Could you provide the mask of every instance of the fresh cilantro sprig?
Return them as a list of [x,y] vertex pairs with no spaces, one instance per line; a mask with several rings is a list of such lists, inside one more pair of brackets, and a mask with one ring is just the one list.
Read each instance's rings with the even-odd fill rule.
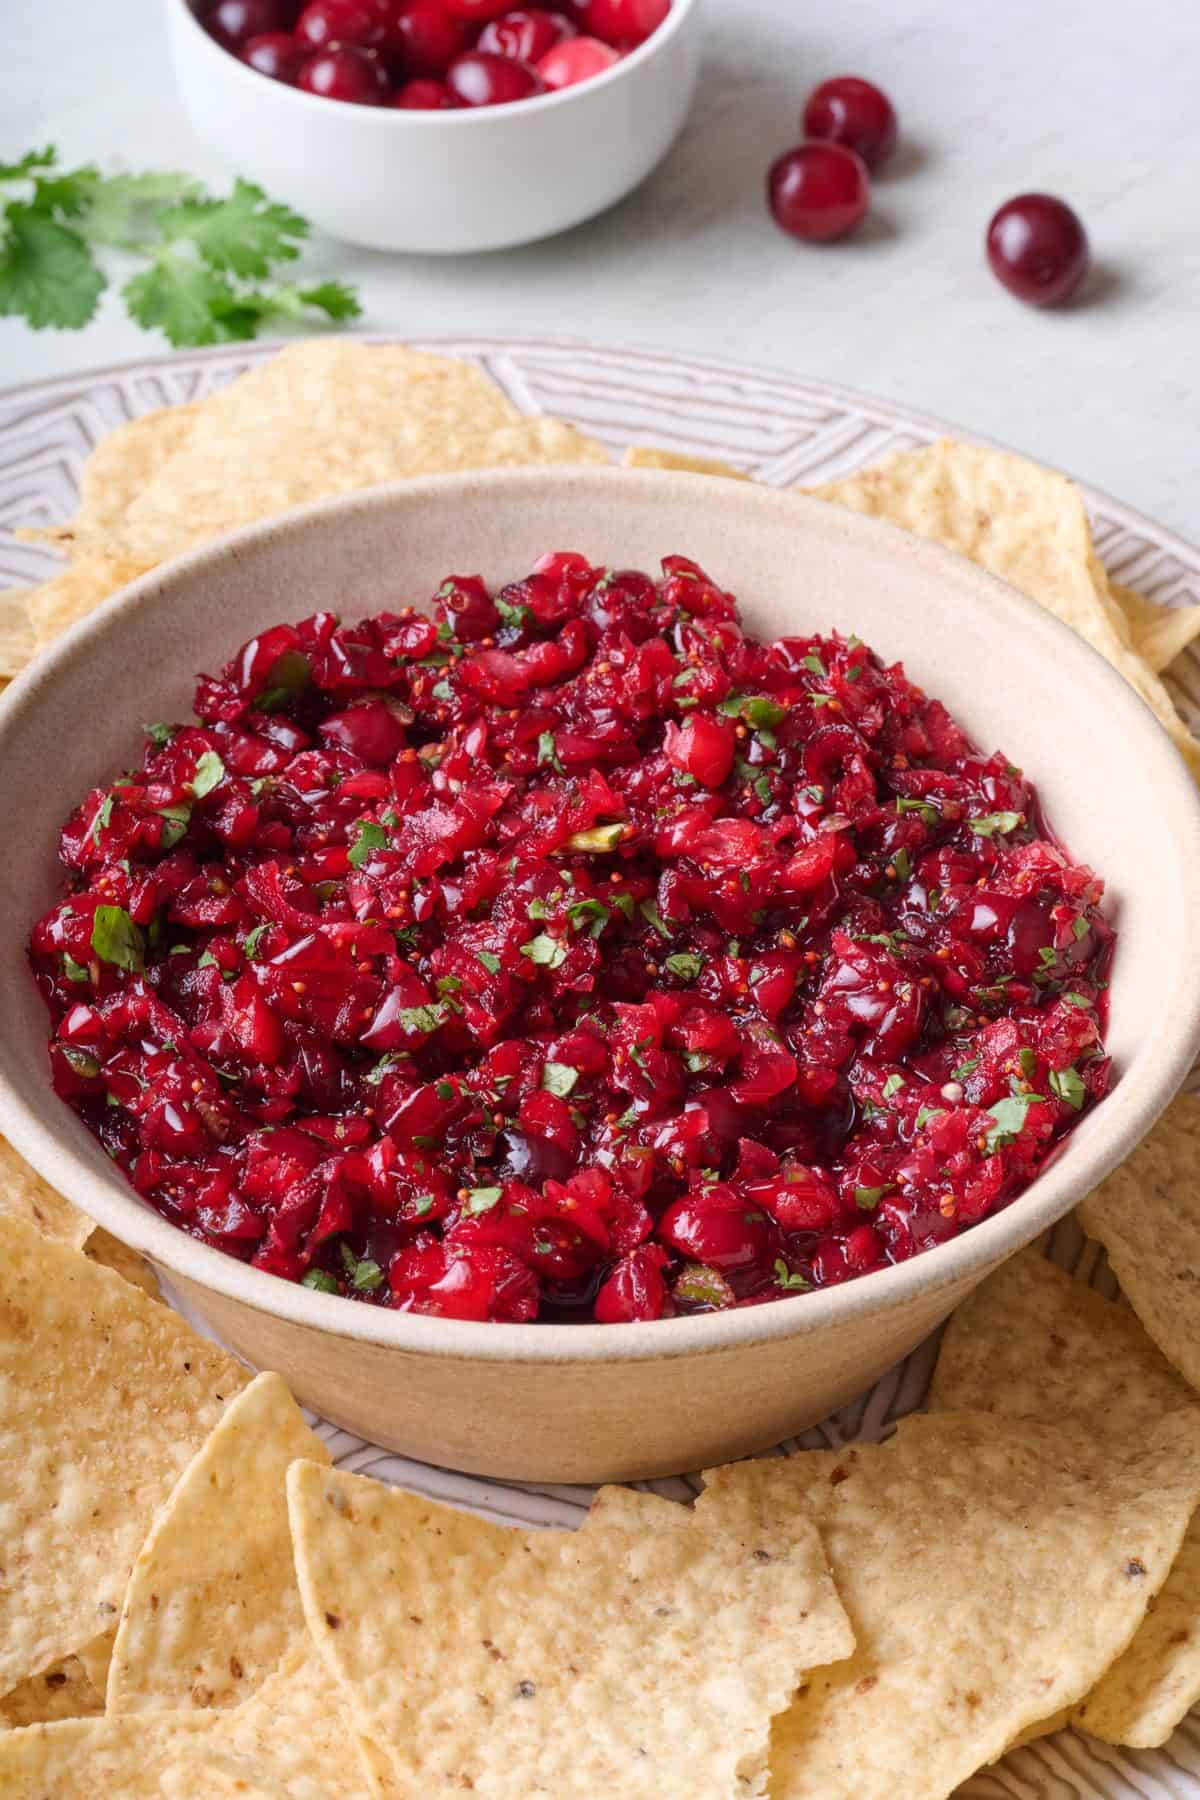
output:
[[174,346],[199,346],[252,338],[267,324],[310,321],[316,314],[338,323],[358,316],[361,309],[354,291],[338,281],[311,283],[272,280],[276,268],[298,260],[309,223],[289,208],[269,199],[262,189],[238,177],[228,197],[213,197],[194,178],[174,171],[106,176],[91,165],[63,171],[52,146],[0,165],[0,314],[22,316],[32,328],[82,329],[93,318],[110,277],[97,251],[144,258],[145,266],[126,278],[120,290],[130,316],[145,329],[160,330]]

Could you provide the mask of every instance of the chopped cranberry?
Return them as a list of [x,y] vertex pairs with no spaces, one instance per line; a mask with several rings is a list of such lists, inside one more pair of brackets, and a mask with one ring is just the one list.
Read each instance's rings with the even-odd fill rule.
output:
[[[942,1243],[1010,1203],[1110,1083],[1102,1026],[1114,937],[1099,910],[1102,883],[1045,835],[1031,784],[1000,755],[981,756],[942,707],[853,637],[796,637],[765,645],[742,632],[734,599],[685,557],[666,558],[661,581],[557,552],[496,594],[476,575],[449,576],[430,603],[342,625],[330,612],[261,632],[197,687],[194,723],[148,728],[141,766],[85,794],[59,836],[66,891],[32,929],[28,953],[51,1018],[50,1079],[147,1201],[190,1233],[266,1272],[367,1303],[468,1320],[647,1321],[757,1304],[862,1276]],[[348,45],[319,53],[373,71],[381,55]]]
[[781,229],[802,241],[821,242],[837,239],[852,231],[867,214],[871,189],[866,166],[854,152],[835,143],[810,142],[785,153],[773,163],[768,175],[769,208]]
[[309,0],[302,10],[296,23],[295,34],[312,52],[333,45],[375,48],[382,44],[385,34],[384,22],[378,7],[372,0]]
[[462,105],[470,107],[483,107],[504,104],[528,98],[544,91],[544,83],[535,70],[516,60],[481,51],[471,51],[456,59],[447,72],[447,85]]
[[988,260],[997,279],[1018,298],[1036,306],[1052,306],[1067,300],[1077,291],[1087,273],[1091,259],[1086,231],[1077,214],[1063,201],[1047,194],[1029,193],[1015,197],[999,208],[989,224],[986,241]]
[[406,83],[392,95],[388,103],[393,108],[405,110],[458,110],[459,102],[444,83],[430,79],[416,79]]
[[286,0],[217,0],[204,15],[205,29],[225,47],[236,51],[251,38],[268,34],[288,33],[295,17],[295,7]]
[[591,79],[615,65],[619,58],[618,52],[597,38],[578,36],[561,42],[541,57],[537,64],[537,72],[548,87],[555,89],[565,88]]
[[804,109],[802,127],[806,137],[837,143],[857,153],[870,170],[875,170],[888,160],[896,147],[898,127],[895,111],[886,94],[870,82],[854,76],[839,76],[825,81],[812,91]]
[[463,20],[454,16],[436,0],[404,0],[385,16],[384,47],[389,57],[394,58],[405,75],[416,77],[442,77],[455,59],[467,49],[469,41],[468,27]]
[[481,24],[499,17],[510,10],[509,0],[438,0],[445,11],[456,18],[475,24]]
[[656,31],[669,14],[671,0],[575,0],[575,9],[584,31],[614,45],[637,45]]
[[295,85],[300,70],[310,53],[307,47],[288,33],[265,33],[247,40],[240,51],[241,59],[257,72],[290,85]]
[[485,25],[479,37],[477,47],[481,50],[515,58],[533,65],[557,44],[576,35],[576,27],[564,14],[534,7],[515,10]]
[[386,70],[375,52],[350,46],[335,46],[310,57],[300,69],[297,85],[306,91],[322,97],[356,104],[379,105],[386,99],[389,88]]

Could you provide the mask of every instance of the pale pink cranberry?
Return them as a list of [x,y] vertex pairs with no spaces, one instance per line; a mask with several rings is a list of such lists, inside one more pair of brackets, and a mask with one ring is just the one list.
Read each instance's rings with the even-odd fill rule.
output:
[[619,58],[618,52],[596,38],[580,36],[565,41],[554,47],[537,62],[537,72],[549,88],[562,89],[591,79],[615,65]]

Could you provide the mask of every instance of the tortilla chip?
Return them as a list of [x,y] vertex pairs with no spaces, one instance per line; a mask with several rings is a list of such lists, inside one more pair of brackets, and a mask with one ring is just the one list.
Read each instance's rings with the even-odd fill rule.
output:
[[16,534],[20,540],[51,544],[70,557],[87,553],[89,540],[114,536],[132,502],[161,466],[186,440],[202,403],[187,403],[154,410],[119,426],[101,438],[84,463],[80,480],[80,504],[72,520],[45,528],[22,528]]
[[149,566],[118,555],[91,552],[46,583],[30,592],[27,603],[36,649],[42,648],[56,639],[71,626],[94,611],[100,604],[147,570]]
[[239,1364],[113,1272],[44,1237],[22,1220],[0,1221],[0,1692],[90,1641],[117,1618],[128,1574],[155,1512],[232,1397],[249,1379]]
[[157,563],[218,535],[306,502],[410,476],[502,465],[608,460],[604,449],[554,420],[527,420],[483,372],[469,364],[392,347],[334,339],[293,344],[205,401],[185,442],[141,489],[107,547],[142,565]]
[[43,1235],[78,1249],[82,1247],[94,1230],[93,1221],[47,1183],[6,1140],[0,1137],[0,1219],[17,1218],[35,1226]]
[[[933,1409],[967,1408],[1016,1416],[1072,1421],[1096,1437],[1139,1438],[1148,1420],[1195,1401],[1193,1393],[1155,1348],[1130,1310],[1103,1298],[1031,1250],[1009,1261],[956,1311],[943,1339],[928,1402]],[[1160,1746],[1200,1697],[1200,1515],[1193,1516],[1174,1566],[1130,1646],[1066,1720],[1111,1743],[1133,1747]]]
[[0,676],[13,677],[20,673],[32,657],[35,647],[33,630],[28,608],[28,598],[36,590],[11,588],[0,591]]
[[1148,667],[1157,673],[1164,671],[1200,636],[1200,604],[1187,604],[1175,607],[1163,606],[1110,579],[1109,590],[1129,622],[1133,645]]
[[1127,1161],[1080,1204],[1077,1218],[1085,1231],[1105,1246],[1114,1275],[1152,1340],[1194,1389],[1200,1390],[1200,1097],[1181,1094]]
[[[340,1711],[338,1694],[312,1645],[299,1644],[276,1673],[242,1706],[226,1711],[142,1714],[71,1721],[0,1733],[0,1790],[7,1800],[95,1800],[100,1796],[120,1796],[120,1800],[159,1800],[163,1794],[198,1800],[212,1792],[287,1796],[287,1800],[355,1800],[381,1792],[359,1750],[357,1736]],[[207,1784],[206,1769],[218,1769],[221,1783]]]
[[156,1274],[145,1258],[100,1227],[94,1227],[84,1246],[84,1253],[90,1259],[116,1271],[127,1281],[138,1287],[152,1299],[161,1299],[161,1291]]
[[107,1699],[109,1714],[197,1707],[232,1707],[244,1701],[280,1663],[306,1629],[294,1572],[285,1483],[288,1464],[301,1458],[328,1463],[328,1450],[308,1427],[280,1376],[259,1374],[231,1403],[160,1512],[132,1570],[108,1678]]
[[75,1654],[87,1675],[92,1686],[102,1698],[105,1694],[115,1635],[115,1626],[78,1648]]
[[849,478],[807,491],[815,497],[886,521],[950,547],[1011,584],[1064,622],[1119,671],[1158,718],[1195,773],[1200,774],[1200,742],[1187,730],[1162,682],[1133,647],[1130,624],[1111,593],[1093,545],[1088,518],[1079,489],[1065,477],[1011,453],[943,440],[922,449],[900,452]]
[[806,1670],[848,1653],[853,1643],[815,1531],[796,1513],[766,1521],[752,1494],[701,1516],[650,1494],[606,1489],[579,1533],[513,1531],[356,1476],[298,1462],[287,1477],[297,1572],[310,1630],[347,1690],[362,1733],[387,1752],[403,1793],[470,1789],[489,1800],[527,1800],[531,1793],[605,1795],[610,1800],[689,1800],[764,1793],[768,1728]]
[[1094,1441],[1071,1427],[969,1412],[909,1417],[890,1442],[739,1465],[713,1473],[696,1509],[700,1515],[733,1484],[756,1490],[769,1516],[805,1514],[818,1524],[858,1643],[851,1660],[813,1675],[773,1731],[771,1800],[942,1800],[980,1766],[997,1758],[1028,1725],[1082,1698],[1128,1644],[1170,1568],[1200,1494],[1200,1416],[1190,1407],[1144,1428],[1132,1442]]
[[718,459],[690,455],[647,447],[629,447],[624,454],[622,466],[633,469],[648,469],[699,473],[721,478],[751,481],[751,476]]
[[103,1694],[95,1689],[82,1663],[75,1656],[67,1656],[37,1675],[29,1678],[0,1699],[0,1730],[65,1719],[101,1715],[104,1710]]

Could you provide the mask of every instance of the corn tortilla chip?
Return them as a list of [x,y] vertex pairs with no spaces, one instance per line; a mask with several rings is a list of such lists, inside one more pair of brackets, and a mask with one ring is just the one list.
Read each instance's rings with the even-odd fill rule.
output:
[[201,403],[187,403],[154,410],[119,426],[101,438],[84,463],[81,474],[79,508],[73,520],[45,528],[23,528],[15,534],[21,540],[52,544],[69,557],[86,553],[89,540],[115,535],[131,503],[170,455],[184,443],[201,408]]
[[100,604],[147,570],[149,565],[101,552],[91,552],[40,587],[31,591],[27,603],[36,649],[42,648],[56,639],[71,626],[94,611]]
[[768,1726],[806,1670],[849,1652],[852,1642],[816,1533],[798,1513],[765,1521],[752,1494],[701,1518],[656,1496],[617,1490],[604,1491],[580,1533],[526,1533],[499,1527],[360,1477],[298,1462],[287,1477],[297,1571],[310,1630],[349,1694],[361,1731],[387,1752],[403,1793],[469,1789],[482,1800],[526,1800],[532,1793],[682,1800],[763,1793]]
[[113,1272],[46,1238],[21,1220],[0,1219],[0,1692],[83,1646],[116,1621],[129,1572],[155,1511],[248,1375],[231,1358]]
[[1109,588],[1129,623],[1133,645],[1148,667],[1157,673],[1164,671],[1200,636],[1200,605],[1194,604],[1172,607],[1163,606],[1110,579]]
[[[77,1720],[0,1733],[0,1791],[7,1800],[117,1800],[159,1800],[164,1794],[199,1800],[211,1792],[283,1795],[289,1800],[357,1800],[381,1792],[359,1750],[357,1736],[340,1710],[337,1692],[313,1647],[304,1641],[295,1647],[282,1667],[243,1706],[223,1711],[170,1712]],[[208,1784],[206,1770],[217,1769],[221,1781]]]
[[746,481],[753,480],[749,475],[718,459],[689,455],[648,447],[634,447],[626,449],[622,465],[627,468],[675,471],[705,474],[716,477]]
[[100,1715],[104,1710],[103,1694],[95,1689],[82,1662],[74,1656],[67,1656],[40,1673],[29,1678],[0,1699],[0,1729],[13,1728],[65,1719]]
[[887,521],[916,534],[940,542],[1009,582],[1069,626],[1118,670],[1155,714],[1195,773],[1200,774],[1200,744],[1185,727],[1166,688],[1133,646],[1130,624],[1112,594],[1097,556],[1081,494],[1067,478],[1011,453],[942,440],[924,449],[900,452],[849,478],[809,490],[814,497]]
[[474,366],[405,349],[335,339],[294,344],[205,401],[184,443],[142,488],[106,546],[141,564],[157,563],[224,532],[309,501],[406,477],[507,464],[608,460],[602,448],[554,420],[525,419],[493,382]]
[[92,1686],[101,1698],[105,1695],[108,1675],[115,1635],[115,1625],[78,1648],[75,1654],[87,1675]]
[[908,1418],[890,1442],[745,1464],[714,1472],[696,1508],[700,1514],[732,1484],[756,1488],[764,1508],[786,1518],[800,1511],[818,1523],[858,1644],[851,1660],[813,1674],[772,1733],[771,1800],[942,1800],[980,1766],[997,1758],[1028,1725],[1082,1698],[1129,1642],[1166,1577],[1200,1493],[1200,1421],[1190,1407],[1158,1421],[1132,1443],[1096,1442],[1072,1428],[965,1411]]
[[[1009,1415],[1073,1421],[1096,1437],[1139,1438],[1149,1421],[1195,1401],[1194,1394],[1153,1346],[1130,1309],[1106,1300],[1032,1251],[1013,1258],[956,1311],[943,1339],[928,1402],[933,1409],[972,1409]],[[1129,1648],[1066,1719],[1113,1744],[1145,1748],[1163,1744],[1200,1695],[1200,1515],[1194,1515],[1174,1565]]]
[[1080,1204],[1078,1218],[1085,1231],[1104,1245],[1119,1285],[1153,1341],[1195,1390],[1200,1390],[1200,1097],[1182,1094],[1175,1101],[1129,1159]]
[[107,1703],[110,1714],[189,1707],[231,1707],[245,1700],[280,1663],[306,1629],[294,1573],[285,1484],[287,1466],[298,1458],[328,1463],[328,1450],[308,1427],[280,1376],[259,1374],[231,1403],[166,1502],[136,1560],[127,1589],[108,1680]]
[[6,1140],[0,1138],[0,1219],[17,1218],[35,1226],[42,1234],[77,1249],[82,1248],[94,1230],[93,1221],[47,1183]]
[[29,597],[36,590],[11,588],[0,591],[0,677],[14,677],[22,671],[34,654],[35,642],[28,606]]
[[145,1258],[100,1227],[94,1227],[84,1246],[84,1253],[90,1259],[116,1271],[127,1281],[138,1287],[152,1299],[161,1299],[161,1292],[157,1277]]

